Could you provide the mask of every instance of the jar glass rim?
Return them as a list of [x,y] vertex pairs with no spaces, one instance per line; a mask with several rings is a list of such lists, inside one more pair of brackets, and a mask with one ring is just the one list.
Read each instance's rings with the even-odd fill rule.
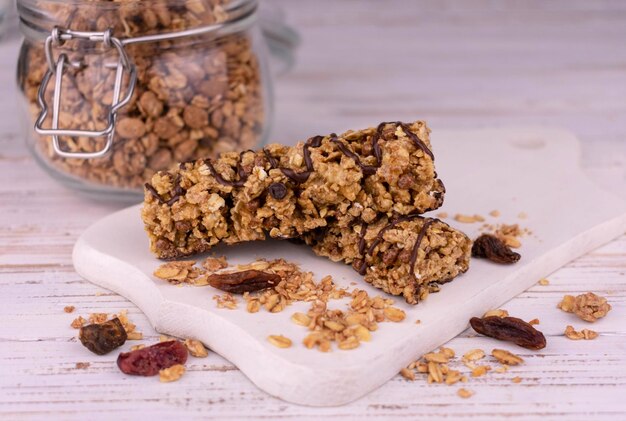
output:
[[[102,11],[113,11],[125,8],[147,8],[159,5],[169,8],[184,7],[190,0],[125,0],[121,1],[99,0],[16,0],[23,35],[27,38],[39,38],[43,35],[49,34],[51,28],[58,25],[54,16],[47,14],[42,5],[61,5],[66,8],[71,7],[87,7]],[[218,25],[227,25],[236,23],[244,17],[255,13],[258,5],[258,0],[230,0],[221,5],[227,17]],[[204,26],[207,24],[199,22],[197,26]],[[203,4],[205,0],[196,0]]]

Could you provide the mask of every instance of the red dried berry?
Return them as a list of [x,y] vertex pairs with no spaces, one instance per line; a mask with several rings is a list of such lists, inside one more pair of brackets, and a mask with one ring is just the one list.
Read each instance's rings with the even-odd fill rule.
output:
[[131,375],[150,376],[158,374],[161,369],[168,368],[177,364],[184,364],[188,356],[188,352],[185,346],[178,341],[168,341],[155,344],[151,346],[126,353],[122,353],[118,356],[117,365],[123,373]]

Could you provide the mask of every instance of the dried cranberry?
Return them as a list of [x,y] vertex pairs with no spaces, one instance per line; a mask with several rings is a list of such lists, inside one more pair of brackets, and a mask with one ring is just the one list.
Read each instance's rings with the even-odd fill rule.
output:
[[121,353],[118,357],[117,364],[121,371],[129,375],[152,376],[158,374],[161,369],[168,368],[177,364],[183,364],[187,361],[188,352],[184,345],[178,341],[168,341],[155,344],[149,347],[140,349],[126,353]]

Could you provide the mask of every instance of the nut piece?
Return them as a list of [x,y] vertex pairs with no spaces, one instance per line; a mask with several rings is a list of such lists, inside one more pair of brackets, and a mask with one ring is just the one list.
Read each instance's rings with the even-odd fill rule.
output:
[[75,307],[73,306],[65,306],[64,308],[64,312],[67,313],[72,313],[75,309]]
[[279,348],[287,348],[291,347],[292,343],[292,341],[288,338],[282,335],[271,335],[266,339],[273,345]]
[[183,342],[185,346],[191,355],[198,358],[204,358],[208,356],[208,351],[204,345],[200,341],[191,339],[187,339]]
[[159,370],[159,380],[162,382],[171,382],[179,380],[182,377],[186,370],[182,364],[177,364],[167,368]]
[[500,363],[508,365],[516,365],[521,364],[524,360],[520,357],[506,350],[498,349],[493,349],[491,355],[497,359]]
[[566,328],[564,333],[566,337],[572,340],[582,340],[580,339],[588,340],[592,340],[598,337],[598,333],[592,330],[586,329],[582,329],[582,331],[576,331],[572,326],[568,325]]
[[468,361],[476,361],[481,359],[485,357],[485,353],[483,350],[479,349],[474,349],[467,352],[463,355],[463,360]]
[[575,299],[575,297],[571,295],[565,295],[561,301],[557,306],[560,309],[566,312],[571,313],[575,310],[576,306]]

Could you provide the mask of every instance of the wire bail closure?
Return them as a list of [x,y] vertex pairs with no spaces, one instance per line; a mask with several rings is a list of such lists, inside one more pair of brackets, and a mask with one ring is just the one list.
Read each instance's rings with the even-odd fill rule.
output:
[[[44,48],[47,62],[49,67],[44,76],[38,91],[38,101],[41,111],[35,123],[35,130],[38,134],[52,137],[54,151],[61,157],[87,159],[105,156],[111,149],[114,135],[117,113],[120,109],[129,103],[134,91],[137,79],[136,68],[129,58],[121,41],[112,35],[112,30],[108,29],[103,32],[89,32],[75,31],[55,27],[45,41]],[[60,111],[63,74],[69,67],[80,68],[83,64],[70,61],[66,53],[61,53],[55,61],[53,47],[61,47],[66,41],[75,39],[102,43],[106,50],[116,48],[119,58],[115,66],[116,70],[112,102],[107,118],[107,127],[102,130],[80,130],[58,127]],[[95,152],[70,152],[62,149],[59,140],[59,136],[86,137],[93,138],[107,136],[106,142],[103,148]],[[55,76],[55,85],[53,94],[52,117],[51,129],[42,128],[48,114],[48,105],[45,99],[45,93],[52,76]],[[128,87],[125,96],[120,100],[123,78],[125,71],[129,77]]]

